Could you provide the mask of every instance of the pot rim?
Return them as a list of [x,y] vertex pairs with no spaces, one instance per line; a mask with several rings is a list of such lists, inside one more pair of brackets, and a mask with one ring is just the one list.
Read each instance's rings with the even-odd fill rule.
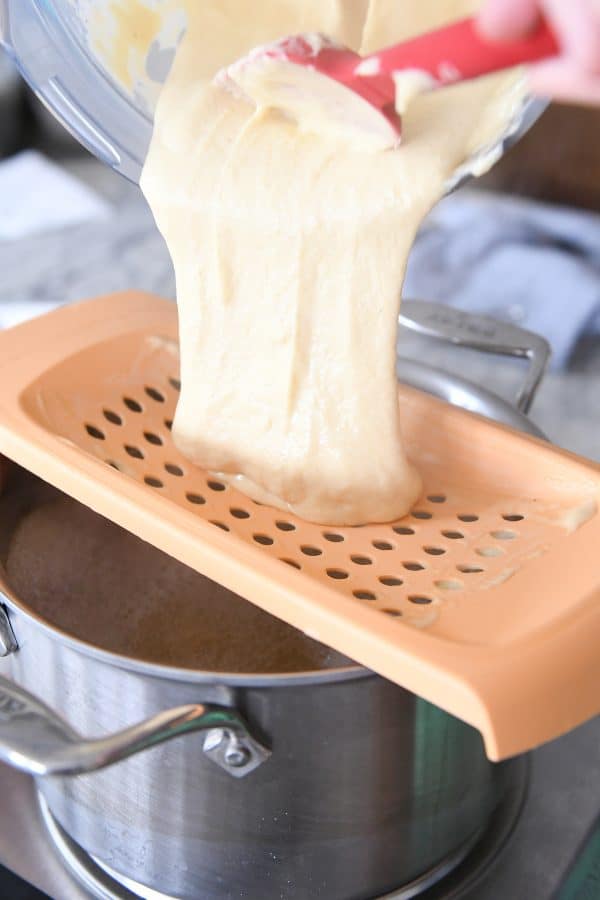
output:
[[[4,572],[7,583],[5,593],[0,592],[0,610],[3,599],[13,612],[30,620],[46,634],[77,652],[102,662],[140,675],[188,683],[234,687],[287,687],[308,684],[324,684],[380,676],[358,663],[341,667],[286,673],[248,673],[207,671],[173,666],[141,660],[100,648],[90,642],[72,636],[47,622],[12,592]],[[398,359],[397,369],[400,380],[416,388],[439,397],[445,401],[470,398],[472,402],[459,404],[483,416],[490,411],[494,414],[488,417],[538,437],[546,437],[527,416],[501,397],[453,373],[406,358]]]
[[379,676],[357,663],[349,666],[289,673],[251,673],[208,671],[182,668],[165,664],[151,662],[106,650],[80,638],[76,638],[45,620],[23,602],[8,586],[6,590],[0,593],[0,604],[3,600],[11,611],[26,618],[42,630],[48,637],[59,640],[62,644],[83,655],[92,657],[98,661],[145,676],[198,684],[238,687],[286,687],[308,683],[316,684]]

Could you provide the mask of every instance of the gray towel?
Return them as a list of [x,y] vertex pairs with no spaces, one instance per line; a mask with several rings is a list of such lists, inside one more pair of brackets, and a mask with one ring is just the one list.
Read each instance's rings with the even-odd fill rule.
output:
[[486,314],[512,322],[546,337],[553,347],[553,364],[556,369],[565,368],[580,337],[587,333],[600,333],[600,215],[524,200],[469,190],[464,190],[445,199],[432,213],[423,227],[410,257],[404,296],[444,302],[465,310]]

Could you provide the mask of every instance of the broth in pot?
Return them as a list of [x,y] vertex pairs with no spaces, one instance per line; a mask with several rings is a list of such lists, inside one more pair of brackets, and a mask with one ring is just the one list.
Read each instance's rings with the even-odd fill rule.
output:
[[263,674],[303,672],[351,665],[349,660],[170,557],[70,498],[55,492],[55,496],[26,513],[15,528],[8,547],[6,566],[10,586],[21,599],[49,624],[102,649],[149,662],[210,671]]

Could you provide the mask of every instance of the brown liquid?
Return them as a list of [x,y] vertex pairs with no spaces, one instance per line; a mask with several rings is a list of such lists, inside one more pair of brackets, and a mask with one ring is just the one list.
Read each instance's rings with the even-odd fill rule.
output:
[[6,566],[11,587],[24,602],[46,621],[71,635],[107,650],[152,662],[204,670],[255,673],[299,672],[347,665],[349,660],[178,562],[71,499],[62,498],[35,509],[20,522],[11,539]]

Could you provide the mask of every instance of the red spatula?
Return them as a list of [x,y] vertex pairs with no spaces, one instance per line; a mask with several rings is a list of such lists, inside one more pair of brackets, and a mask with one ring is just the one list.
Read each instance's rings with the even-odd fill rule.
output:
[[473,18],[469,18],[364,57],[318,34],[296,35],[256,49],[220,73],[216,81],[238,90],[258,104],[279,108],[308,126],[318,118],[320,126],[330,123],[333,129],[357,132],[375,147],[386,149],[398,144],[401,133],[401,120],[396,108],[396,83],[393,75],[406,74],[404,92],[407,97],[425,90],[477,77],[557,55],[560,49],[556,38],[548,24],[541,20],[537,29],[525,38],[509,42],[490,42],[481,35]]

